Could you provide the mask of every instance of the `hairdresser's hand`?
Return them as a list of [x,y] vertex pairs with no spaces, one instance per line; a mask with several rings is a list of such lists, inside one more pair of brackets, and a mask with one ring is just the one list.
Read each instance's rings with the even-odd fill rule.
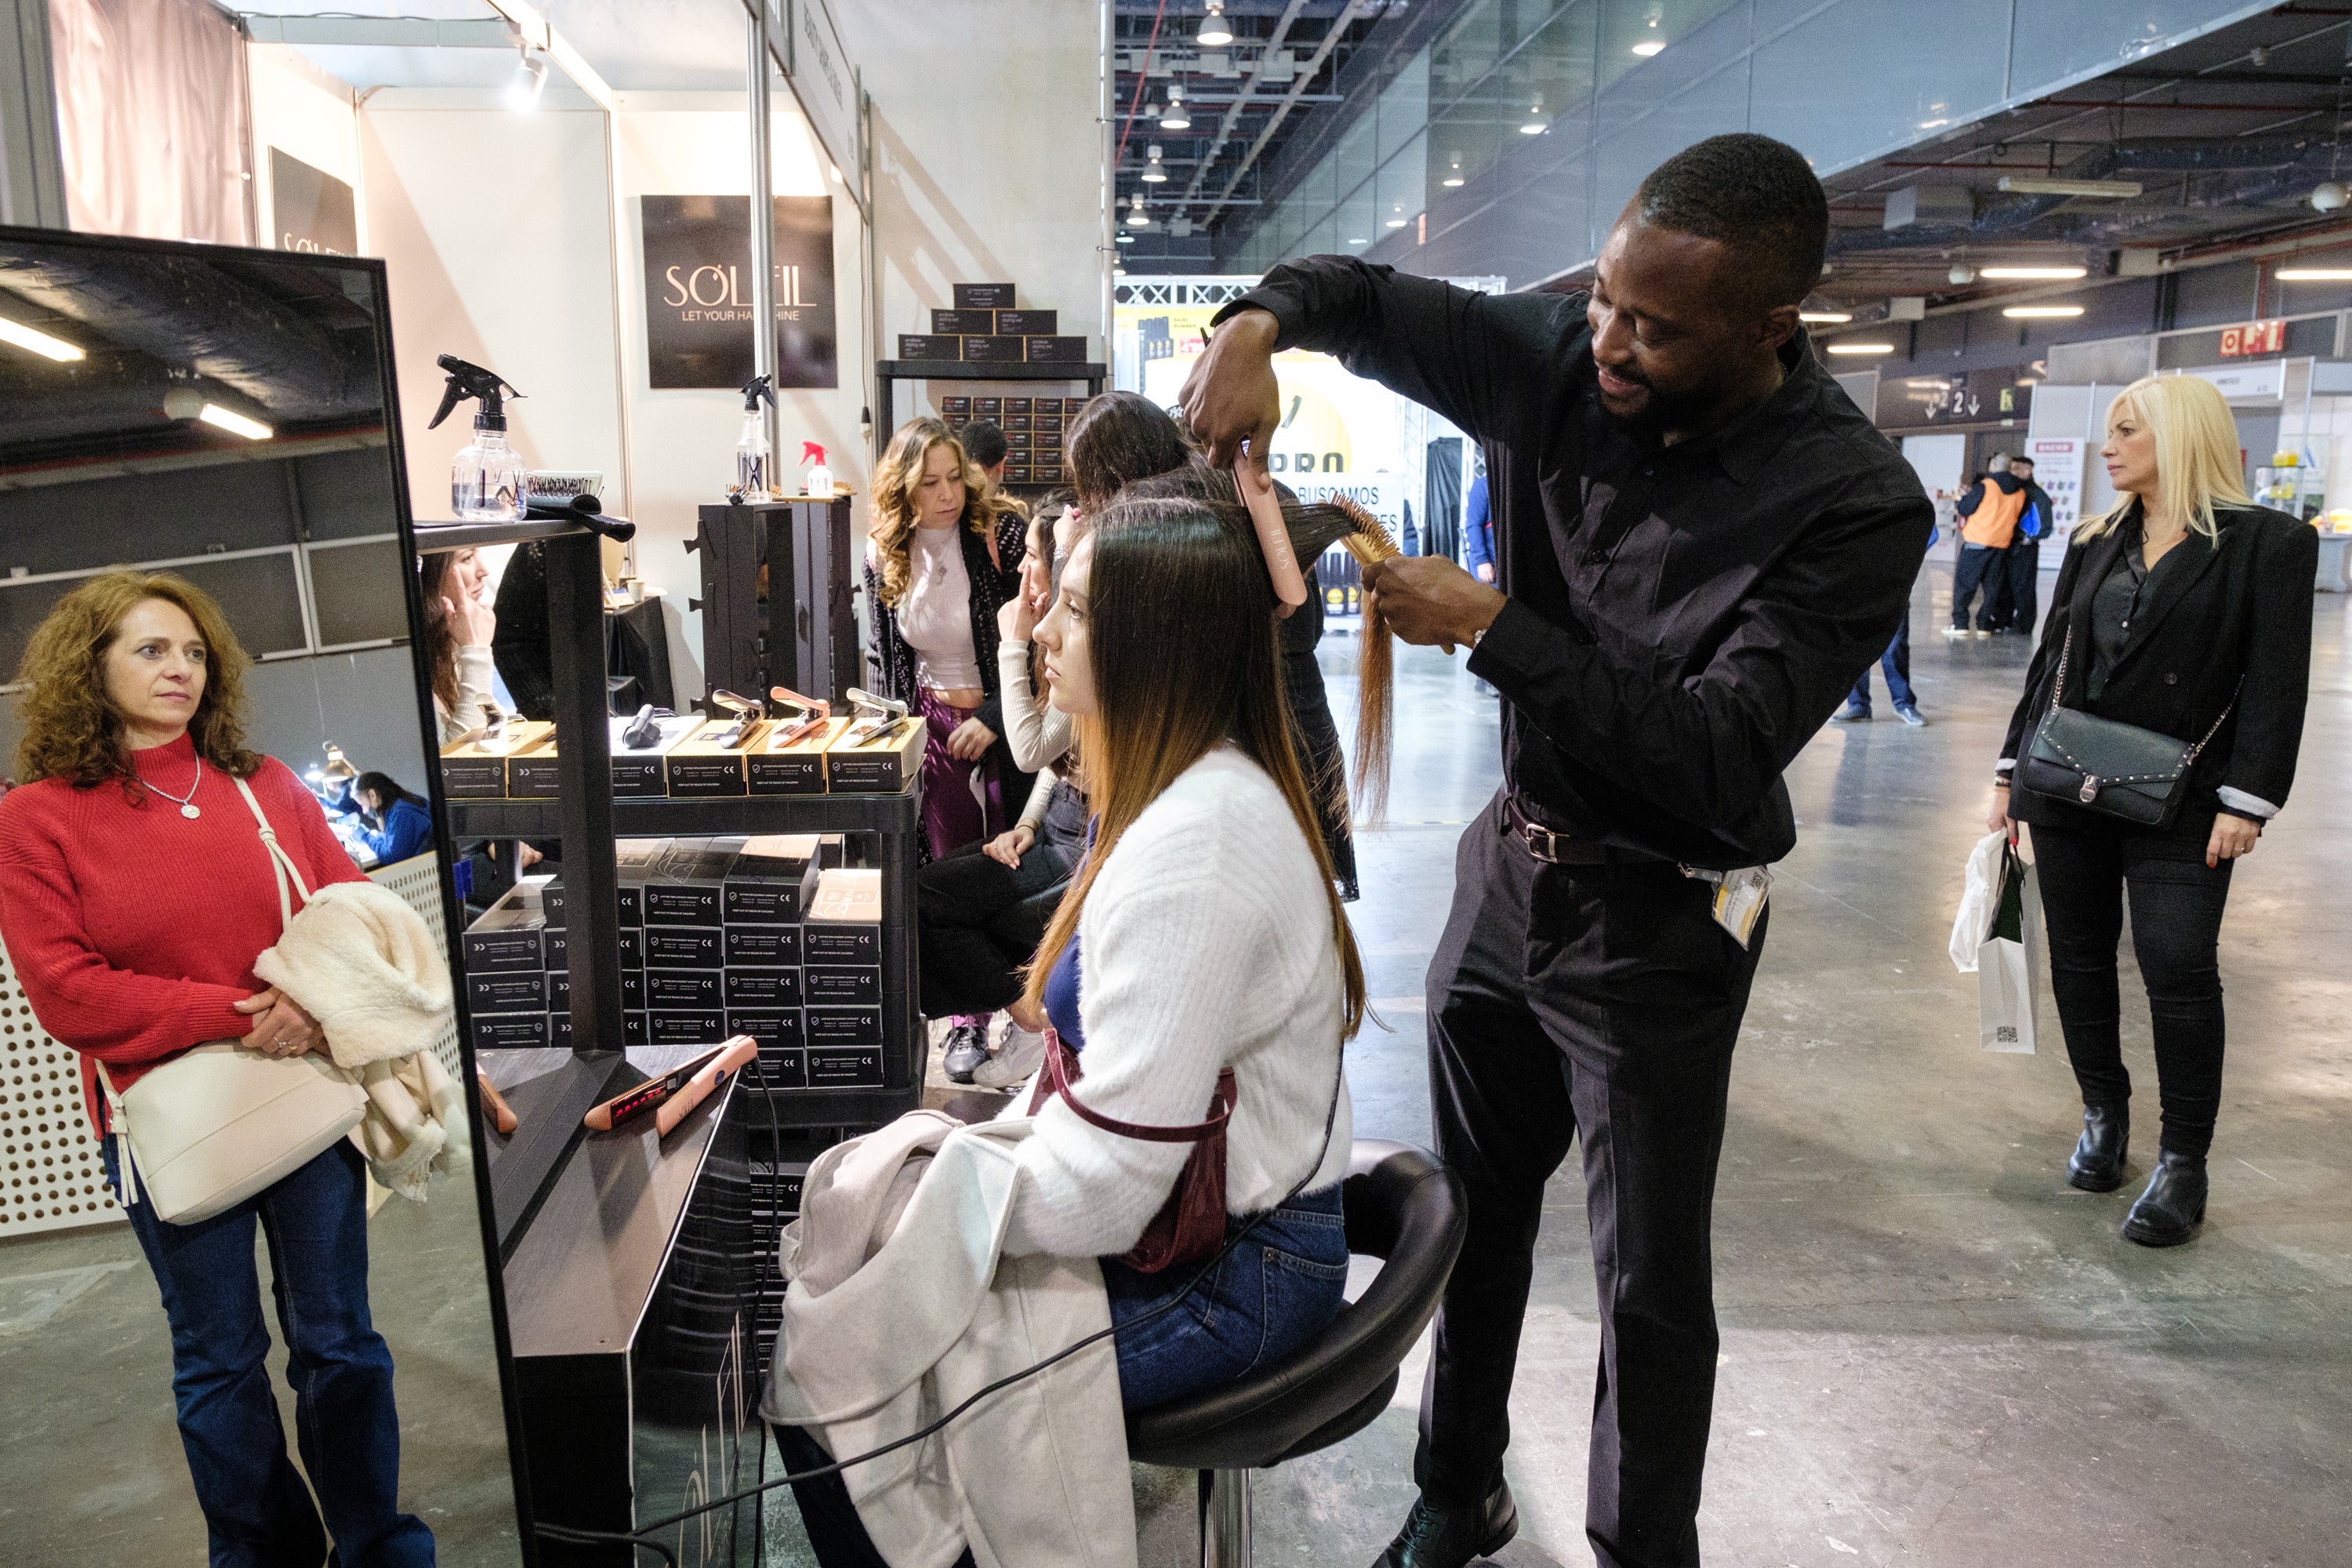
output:
[[1229,469],[1235,465],[1244,441],[1256,466],[1264,472],[1272,440],[1281,423],[1280,391],[1271,363],[1279,327],[1270,312],[1254,309],[1244,310],[1219,326],[1183,385],[1178,399],[1191,434],[1202,445],[1213,466]]
[[543,860],[542,854],[527,842],[518,841],[517,862],[517,871],[527,870]]
[[1009,868],[1019,868],[1022,856],[1034,844],[1035,835],[1034,830],[1025,822],[983,844],[982,852],[989,858]]
[[947,746],[951,756],[959,760],[979,761],[998,739],[996,732],[975,718],[963,721],[949,736]]
[[274,986],[233,1005],[238,1012],[257,1016],[254,1026],[243,1042],[245,1047],[274,1058],[290,1058],[325,1049],[324,1033],[316,1020],[289,997]]
[[2217,814],[2209,841],[2206,858],[2209,868],[2217,868],[2221,862],[2243,857],[2252,851],[2262,833],[2263,824],[2259,821],[2232,815],[2226,811]]
[[1003,605],[998,613],[998,622],[1001,639],[1007,642],[1026,643],[1032,641],[1036,625],[1040,617],[1032,607],[1025,582],[1026,567],[1023,590]]
[[492,608],[468,595],[461,594],[453,598],[446,595],[441,599],[445,615],[461,647],[488,647],[495,634],[496,617]]
[[1491,624],[1507,600],[1506,595],[1476,580],[1449,557],[1396,557],[1364,568],[1367,615],[1383,616],[1391,630],[1405,643],[1437,647],[1451,654],[1458,644],[1469,643]]

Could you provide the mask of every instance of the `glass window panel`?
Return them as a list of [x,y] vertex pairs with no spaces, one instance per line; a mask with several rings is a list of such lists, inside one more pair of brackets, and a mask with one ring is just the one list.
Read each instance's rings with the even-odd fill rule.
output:
[[1453,102],[1484,79],[1494,67],[1501,52],[1501,15],[1507,5],[1516,12],[1519,0],[1479,0],[1430,47],[1429,101],[1438,105]]
[[1499,108],[1507,133],[1537,134],[1565,111],[1586,101],[1594,89],[1593,50],[1596,5],[1589,1],[1564,8],[1504,63],[1489,85],[1501,87]]
[[1655,56],[1697,27],[1731,7],[1736,0],[1601,0],[1598,86],[1603,87]]
[[1427,185],[1433,198],[1442,203],[1448,192],[1460,189],[1475,179],[1496,161],[1504,133],[1502,121],[1505,110],[1499,81],[1489,79],[1474,91],[1435,113],[1429,127]]
[[1376,114],[1368,112],[1361,115],[1342,132],[1333,156],[1336,174],[1335,195],[1342,201],[1372,174],[1376,166]]
[[1429,109],[1428,51],[1417,52],[1402,73],[1381,92],[1378,107],[1377,161],[1385,164],[1399,150],[1425,129]]
[[[245,653],[256,658],[304,649],[308,647],[293,553],[289,552],[262,556],[208,560],[172,568],[217,600]],[[382,597],[392,598],[385,578],[378,575],[374,591]],[[400,614],[404,634],[405,606]]]
[[1416,138],[1381,169],[1375,183],[1376,201],[1382,238],[1410,228],[1424,209],[1425,152],[1421,138]]
[[400,558],[396,540],[310,550],[308,556],[320,641],[327,647],[407,637],[405,605],[398,594],[386,592],[387,585],[399,582]]
[[1338,253],[1341,248],[1335,237],[1335,222],[1327,217],[1310,228],[1293,253],[1301,256]]
[[1380,228],[1375,207],[1375,193],[1373,182],[1368,179],[1341,201],[1335,214],[1339,243],[1337,249],[1340,254],[1362,255],[1383,231]]

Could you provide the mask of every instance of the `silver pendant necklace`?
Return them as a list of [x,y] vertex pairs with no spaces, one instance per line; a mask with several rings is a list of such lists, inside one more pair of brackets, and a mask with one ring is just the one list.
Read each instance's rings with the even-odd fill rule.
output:
[[200,787],[204,773],[203,758],[198,757],[195,781],[185,796],[174,795],[146,780],[141,781],[145,787],[163,796],[178,804],[181,816],[188,820],[201,817],[201,809],[193,803],[193,796]]

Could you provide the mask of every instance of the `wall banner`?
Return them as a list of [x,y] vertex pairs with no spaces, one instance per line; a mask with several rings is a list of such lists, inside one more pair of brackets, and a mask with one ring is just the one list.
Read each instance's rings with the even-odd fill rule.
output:
[[[749,328],[753,320],[747,195],[652,195],[641,197],[648,363],[651,387],[737,389],[752,377],[753,348]],[[778,389],[836,387],[837,354],[831,196],[773,196]]]

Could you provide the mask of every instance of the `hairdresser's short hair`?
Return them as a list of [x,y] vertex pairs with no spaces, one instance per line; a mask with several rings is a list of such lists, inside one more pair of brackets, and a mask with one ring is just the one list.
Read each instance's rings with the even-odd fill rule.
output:
[[990,468],[1005,460],[1009,445],[1003,431],[992,421],[974,420],[963,426],[958,433],[970,460],[982,468]]
[[1751,281],[1754,298],[1766,309],[1799,303],[1821,279],[1828,228],[1828,207],[1823,189],[1803,155],[1784,142],[1754,133],[1730,133],[1702,140],[1664,162],[1645,177],[1633,200],[1633,212],[1643,224],[1721,242],[1739,258],[1741,274]]

